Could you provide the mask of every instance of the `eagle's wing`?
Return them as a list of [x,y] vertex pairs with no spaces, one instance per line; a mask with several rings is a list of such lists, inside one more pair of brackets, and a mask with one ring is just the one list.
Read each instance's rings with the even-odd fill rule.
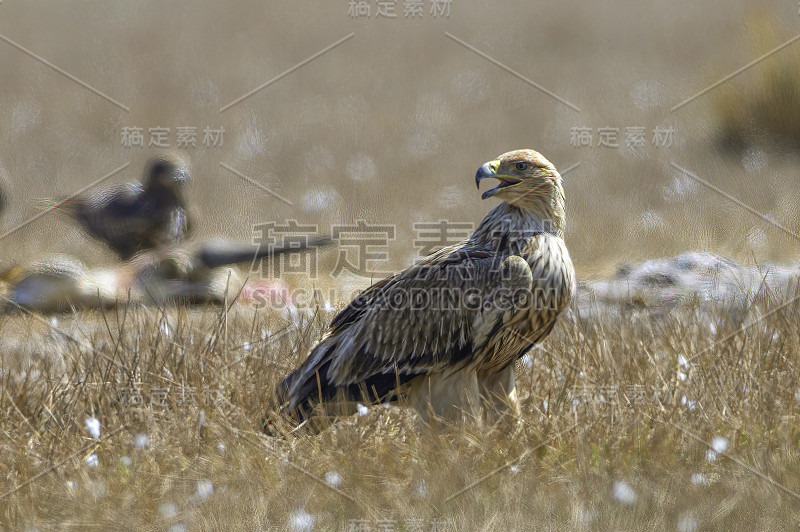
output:
[[358,399],[365,388],[375,399],[385,398],[399,385],[423,374],[456,370],[468,364],[486,343],[489,336],[511,318],[516,307],[530,290],[533,275],[527,262],[519,256],[511,256],[502,260],[494,253],[465,242],[441,250],[420,263],[374,285],[362,293],[334,319],[326,336],[316,345],[300,368],[284,380],[278,391],[279,401],[290,409],[302,407],[309,401],[330,399],[340,390],[353,399]]

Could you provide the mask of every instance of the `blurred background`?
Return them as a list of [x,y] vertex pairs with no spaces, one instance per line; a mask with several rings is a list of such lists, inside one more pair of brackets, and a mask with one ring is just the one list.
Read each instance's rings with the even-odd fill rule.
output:
[[[193,181],[187,194],[197,213],[196,238],[225,237],[250,243],[257,224],[295,220],[329,234],[334,224],[395,225],[386,260],[373,263],[373,271],[404,268],[419,255],[419,223],[445,221],[476,225],[497,200],[482,201],[472,179],[479,165],[510,149],[533,147],[564,172],[568,212],[567,242],[581,278],[601,278],[623,264],[695,250],[711,251],[745,263],[796,262],[800,247],[800,93],[800,55],[798,3],[787,1],[640,2],[480,2],[472,0],[414,2],[294,2],[284,1],[196,2],[126,1],[78,3],[3,0],[0,11],[0,164],[10,200],[0,222],[0,266],[32,261],[53,253],[69,253],[90,264],[111,263],[113,255],[69,222],[50,213],[22,226],[41,211],[36,200],[71,195],[125,164],[131,164],[96,186],[141,179],[145,161],[162,147],[179,152],[190,161]],[[179,142],[179,136],[192,137],[192,131],[195,146]],[[323,261],[329,271],[337,253]],[[133,141],[139,129],[143,146]]]

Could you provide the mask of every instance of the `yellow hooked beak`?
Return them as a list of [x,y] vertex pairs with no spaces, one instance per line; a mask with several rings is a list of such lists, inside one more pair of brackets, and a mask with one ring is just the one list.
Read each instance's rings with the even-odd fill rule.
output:
[[500,185],[486,191],[482,195],[482,200],[495,195],[504,189],[517,185],[523,180],[520,178],[504,174],[497,174],[500,163],[499,159],[483,164],[478,170],[475,177],[477,187],[479,188],[479,184],[482,179],[489,178],[495,178],[500,180]]

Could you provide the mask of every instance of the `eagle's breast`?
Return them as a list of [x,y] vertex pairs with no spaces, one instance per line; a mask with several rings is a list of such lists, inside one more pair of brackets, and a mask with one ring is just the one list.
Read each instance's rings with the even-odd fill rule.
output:
[[558,316],[570,303],[575,287],[575,278],[574,269],[566,247],[562,239],[549,233],[540,233],[529,238],[525,244],[521,246],[521,256],[525,259],[531,269],[532,279],[530,290],[515,310],[508,312],[504,319],[504,324],[489,341],[480,359],[479,370],[485,373],[499,372],[515,361],[533,345],[541,341],[547,334]]

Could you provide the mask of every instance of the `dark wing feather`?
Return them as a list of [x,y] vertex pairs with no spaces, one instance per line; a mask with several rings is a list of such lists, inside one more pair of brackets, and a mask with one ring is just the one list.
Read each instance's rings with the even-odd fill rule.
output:
[[530,290],[532,277],[527,263],[520,257],[510,257],[501,263],[494,253],[462,243],[442,250],[416,265],[376,284],[362,293],[334,319],[326,336],[317,344],[301,367],[286,379],[279,389],[279,399],[292,409],[314,400],[321,395],[324,400],[340,390],[346,393],[379,380],[386,394],[396,386],[420,374],[455,370],[466,365],[487,341],[486,335],[476,335],[475,330],[494,330],[494,322],[501,322],[512,314],[513,304],[508,295],[520,290]]

